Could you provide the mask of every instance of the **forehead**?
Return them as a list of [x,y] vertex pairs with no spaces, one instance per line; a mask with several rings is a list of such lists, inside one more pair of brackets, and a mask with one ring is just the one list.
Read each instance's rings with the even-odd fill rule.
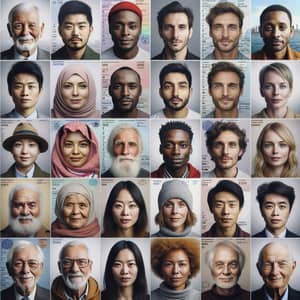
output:
[[139,79],[138,76],[135,71],[128,69],[123,69],[125,70],[120,70],[115,73],[111,78],[111,83],[113,84],[121,81],[125,83],[128,82],[134,82],[139,83]]
[[39,17],[38,13],[36,9],[32,8],[31,10],[20,10],[14,13],[12,20],[13,22],[20,21],[35,22],[39,20]]
[[188,25],[188,17],[185,13],[181,12],[177,13],[170,13],[165,16],[163,20],[163,23],[164,25],[169,24],[173,24],[175,25],[179,24],[183,24]]
[[87,140],[82,134],[81,132],[77,131],[75,132],[68,132],[66,136],[65,140],[75,141],[80,140]]
[[112,23],[118,23],[116,22],[125,23],[129,23],[133,22],[136,23],[140,23],[140,19],[138,15],[132,11],[128,10],[122,10],[120,11],[115,13],[111,16],[110,21]]
[[25,246],[24,246],[15,251],[13,257],[14,260],[19,259],[36,259],[39,257],[39,253],[37,249],[32,245],[27,245]]
[[171,72],[167,74],[166,74],[163,79],[163,82],[169,82],[173,83],[182,82],[188,82],[188,80],[185,74],[178,72]]
[[213,76],[212,81],[213,82],[219,82],[226,83],[230,82],[239,83],[240,81],[238,74],[234,72],[230,71],[220,71]]
[[233,13],[227,12],[229,13],[225,13],[217,15],[213,20],[212,24],[223,24],[225,25],[230,24],[234,24],[239,25],[239,20],[238,16]]
[[278,194],[272,193],[270,193],[266,195],[264,199],[264,202],[267,202],[276,204],[284,202],[288,204],[289,204],[288,198],[284,196]]
[[67,202],[84,202],[89,203],[88,199],[84,196],[80,194],[74,194],[76,193],[72,194],[71,194],[65,197],[67,198],[64,199],[64,203]]
[[88,258],[88,252],[87,248],[83,245],[76,245],[72,246],[69,246],[65,248],[63,253],[63,257],[76,258]]
[[171,129],[167,131],[166,132],[164,136],[164,140],[167,141],[190,141],[189,136],[189,134],[185,131],[181,129]]
[[131,128],[127,128],[125,129],[121,129],[116,135],[114,139],[114,141],[119,140],[125,140],[125,141],[129,140],[133,140],[137,142],[139,141],[139,136],[135,129]]
[[263,140],[264,141],[268,141],[275,142],[284,141],[284,139],[278,134],[276,132],[272,130],[268,130],[265,134]]
[[189,260],[189,258],[186,252],[182,249],[173,249],[175,250],[171,250],[164,256],[163,260],[171,260],[175,261],[180,260]]
[[33,143],[38,144],[34,139],[26,138],[19,138],[21,139],[17,139],[14,143],[14,144],[18,142],[23,143]]
[[132,201],[136,202],[133,198],[130,192],[126,189],[122,189],[118,194],[115,201],[126,203],[132,202]]
[[18,190],[14,193],[13,200],[14,201],[16,201],[22,199],[33,201],[38,201],[39,199],[39,193],[28,188],[23,188]]
[[127,248],[125,249],[120,250],[115,258],[115,260],[126,261],[131,260],[135,260],[135,257],[133,253],[130,249]]
[[216,261],[223,261],[225,262],[231,260],[238,260],[238,254],[235,250],[228,246],[220,245],[221,246],[217,246],[215,249],[213,260]]
[[15,75],[13,79],[14,79],[14,82],[23,81],[28,81],[32,82],[33,81],[38,82],[36,76],[32,75],[34,74],[24,73],[19,73]]
[[88,24],[88,20],[86,15],[84,14],[69,14],[64,17],[63,23],[76,23],[87,22]]
[[281,244],[271,244],[267,246],[266,247],[263,252],[262,258],[263,260],[267,260],[271,258],[276,259],[289,259],[290,257],[289,251],[287,247],[285,245]]
[[229,130],[224,130],[226,131],[222,131],[215,139],[214,142],[220,141],[225,142],[230,142],[234,141],[238,142],[239,140],[238,136],[234,132]]
[[262,80],[271,82],[276,81],[280,81],[287,82],[287,79],[283,78],[279,73],[272,70],[270,70],[266,72],[265,73]]
[[289,17],[287,13],[283,11],[272,11],[265,14],[262,21],[264,23],[261,25],[268,24],[268,23],[275,24],[284,23],[290,25],[290,21]]
[[239,200],[235,195],[230,192],[226,191],[223,191],[216,193],[214,197],[215,202],[216,201],[229,202],[235,201],[239,201]]

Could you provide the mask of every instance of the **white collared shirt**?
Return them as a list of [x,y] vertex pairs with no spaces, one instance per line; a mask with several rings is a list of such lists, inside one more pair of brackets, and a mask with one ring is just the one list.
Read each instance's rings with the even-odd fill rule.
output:
[[37,110],[36,110],[31,114],[29,116],[25,117],[19,113],[14,109],[13,112],[13,118],[17,118],[29,120],[36,119],[38,118]]
[[15,171],[17,179],[18,178],[32,178],[35,170],[35,166],[33,163],[33,166],[30,171],[25,174],[22,173],[18,171],[17,167],[15,165]]
[[271,238],[284,238],[286,235],[286,229],[279,235],[278,236],[274,236],[266,227],[265,230],[266,237]]

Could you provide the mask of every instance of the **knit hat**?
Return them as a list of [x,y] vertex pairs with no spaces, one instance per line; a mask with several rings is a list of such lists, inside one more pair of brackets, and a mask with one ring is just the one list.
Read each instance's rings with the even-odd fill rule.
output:
[[120,11],[127,10],[131,11],[138,15],[142,23],[142,12],[140,8],[138,6],[131,2],[127,1],[121,1],[113,6],[110,10],[108,15],[108,19],[110,20],[113,14],[114,14]]
[[158,206],[160,211],[162,207],[163,207],[166,201],[173,198],[177,198],[182,200],[186,203],[190,210],[192,210],[193,199],[191,191],[189,189],[188,185],[185,181],[179,180],[169,180],[171,181],[164,182],[158,196]]

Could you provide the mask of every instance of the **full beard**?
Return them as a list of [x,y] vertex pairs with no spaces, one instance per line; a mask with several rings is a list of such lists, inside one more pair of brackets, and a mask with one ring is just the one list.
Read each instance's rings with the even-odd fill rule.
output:
[[[37,44],[35,40],[29,35],[28,36],[22,37],[20,37],[16,40],[15,45],[18,50],[22,52],[25,51],[31,51],[37,47]],[[33,41],[29,44],[23,44],[21,41],[23,40],[31,40]]]
[[[30,215],[30,216],[23,217],[25,216],[19,216],[16,218],[10,218],[10,226],[13,231],[17,236],[21,236],[25,237],[32,236],[39,230],[41,226],[41,222],[40,217],[37,217],[37,218]],[[23,224],[19,221],[26,218],[30,218],[31,219],[31,223],[29,224]]]
[[110,170],[114,177],[137,177],[141,167],[140,155],[135,157],[131,156],[120,155],[112,158],[112,165],[110,169]]
[[[72,273],[68,273],[65,275],[63,275],[63,279],[65,283],[68,288],[75,291],[81,289],[85,287],[87,283],[87,278],[79,271],[80,272]],[[73,276],[77,276],[82,278],[80,279],[82,280],[73,282],[72,279],[69,278]]]

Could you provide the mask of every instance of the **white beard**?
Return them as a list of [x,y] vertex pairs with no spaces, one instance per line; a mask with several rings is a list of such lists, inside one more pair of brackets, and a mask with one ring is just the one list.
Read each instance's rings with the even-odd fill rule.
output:
[[[33,39],[31,35],[25,35],[27,36],[23,36],[16,39],[15,44],[16,48],[20,51],[30,51],[36,48],[37,48],[37,42]],[[24,44],[21,42],[25,40],[31,40],[31,43],[29,44],[26,43]]]
[[[18,236],[22,236],[27,237],[32,236],[39,230],[41,226],[41,222],[40,217],[34,217],[30,215],[28,216],[19,216],[15,218],[10,217],[10,224],[12,231],[16,233]],[[29,218],[31,219],[31,223],[29,224],[22,224],[21,225],[20,220],[23,219],[25,218]]]
[[[86,286],[87,282],[87,278],[79,271],[80,272],[72,273],[68,273],[64,276],[63,274],[63,279],[65,283],[68,288],[75,291],[80,289]],[[71,275],[75,276],[74,275],[80,276],[83,278],[80,281],[72,282],[70,278],[68,277]]]
[[141,168],[141,165],[140,156],[132,157],[134,156],[128,155],[120,155],[112,158],[112,165],[110,169],[110,170],[114,177],[137,177],[139,172]]

